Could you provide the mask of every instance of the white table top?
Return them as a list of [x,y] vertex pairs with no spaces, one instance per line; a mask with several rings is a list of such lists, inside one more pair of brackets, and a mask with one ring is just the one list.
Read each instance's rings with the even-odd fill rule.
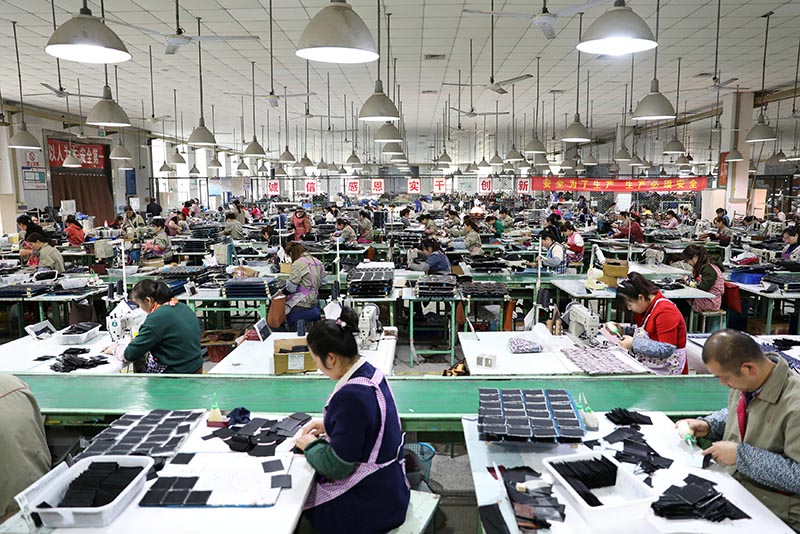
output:
[[690,271],[664,264],[654,264],[652,265],[644,263],[632,262],[629,265],[629,272],[637,272],[643,275],[685,276],[691,274]]
[[[98,355],[112,342],[108,332],[100,332],[98,336],[81,345],[64,345],[57,342],[57,335],[44,340],[37,340],[29,335],[4,344],[0,346],[0,373],[55,373],[49,368],[56,360],[34,361],[38,357],[48,355],[57,356],[69,348],[88,348],[90,352],[80,356],[87,357]],[[118,373],[123,367],[122,363],[109,356],[109,363],[90,369],[79,369],[71,373]]]
[[[299,520],[303,506],[313,483],[314,471],[302,455],[295,455],[289,470],[292,480],[292,488],[282,490],[274,507],[240,507],[226,508],[194,507],[188,508],[166,507],[141,507],[137,505],[146,491],[142,491],[126,509],[106,528],[81,528],[43,529],[39,532],[56,532],[64,534],[142,534],[174,533],[185,534],[218,534],[234,530],[231,525],[243,525],[245,531],[263,530],[272,534],[292,534]],[[27,527],[18,514],[0,526],[0,533],[28,534]],[[192,450],[186,446],[196,434],[203,436],[214,430],[207,427],[202,419],[189,436],[179,452]],[[225,447],[226,451],[218,454],[238,454]],[[268,417],[268,414],[252,414],[252,416]]]
[[[264,342],[254,341],[245,341],[235,349],[209,371],[209,374],[247,374],[270,375],[274,374],[274,349],[273,340],[278,339],[294,338],[298,336],[293,332],[273,332]],[[373,351],[361,350],[360,354],[371,364],[382,371],[387,376],[392,374],[397,339],[393,337],[384,337],[379,343],[377,350]]]
[[177,296],[178,300],[185,301],[205,302],[208,301],[247,301],[270,300],[270,297],[223,297],[221,294],[221,289],[201,288],[197,288],[197,295],[190,295],[185,292]]
[[[620,523],[614,532],[634,532],[638,534],[694,533],[715,534],[727,534],[733,532],[762,532],[772,534],[792,534],[792,530],[779,519],[723,469],[717,466],[705,470],[689,466],[697,452],[692,452],[680,439],[671,420],[664,413],[646,412],[653,420],[653,425],[642,425],[641,431],[649,445],[661,455],[675,461],[670,468],[658,470],[652,477],[654,502],[671,484],[682,486],[685,478],[690,473],[716,483],[716,488],[733,504],[749,515],[752,519],[726,520],[719,523],[699,520],[669,520],[657,517],[648,508],[644,521],[636,522],[626,517],[620,517]],[[462,422],[476,494],[478,506],[498,503],[511,533],[518,533],[513,511],[502,483],[494,480],[487,469],[494,464],[508,468],[528,466],[543,474],[543,478],[553,481],[543,464],[546,457],[589,452],[585,445],[530,445],[526,447],[478,441],[477,417],[464,417]],[[597,530],[576,511],[571,499],[559,485],[555,485],[553,493],[566,508],[564,523],[551,522],[553,534],[580,534]],[[585,439],[596,439],[608,435],[616,427],[599,412],[600,429],[596,432],[589,432]],[[635,466],[631,464],[622,464],[623,468],[632,472]],[[612,447],[621,448],[621,442]]]
[[[616,290],[612,288],[588,291],[584,284],[584,280],[566,279],[561,279],[555,278],[549,281],[552,285],[565,292],[573,298],[602,299],[611,299],[616,298]],[[677,290],[666,290],[662,291],[663,295],[669,299],[690,299],[711,298],[715,297],[709,293],[696,288],[685,287]]]
[[759,296],[765,298],[777,300],[791,300],[800,299],[800,292],[785,292],[780,289],[771,293],[764,292],[764,288],[759,284],[746,284],[736,283],[739,287],[742,290]]

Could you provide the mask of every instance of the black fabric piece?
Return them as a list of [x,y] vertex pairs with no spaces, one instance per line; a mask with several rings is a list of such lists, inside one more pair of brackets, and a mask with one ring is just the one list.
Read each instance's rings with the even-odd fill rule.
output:
[[500,510],[498,504],[479,506],[479,514],[485,534],[511,534],[507,526]]
[[598,506],[602,504],[590,490],[600,488],[613,486],[616,484],[617,466],[612,463],[604,455],[599,458],[587,460],[556,462],[551,465],[580,496],[591,506]]
[[190,492],[187,490],[172,490],[168,491],[162,502],[163,505],[168,506],[178,506],[183,505]]
[[264,424],[268,421],[266,419],[258,418],[253,418],[244,427],[240,428],[237,432],[238,435],[253,436],[260,432],[263,424]]
[[748,515],[728,501],[724,496],[715,489],[715,483],[690,474],[684,481],[686,485],[682,487],[672,486],[665,491],[651,506],[654,512],[658,516],[673,520],[684,519],[702,519],[717,522],[727,519],[733,520],[750,518]]
[[94,462],[82,473],[70,483],[58,507],[97,507],[104,506],[112,502],[133,480],[142,471],[143,467],[121,467],[115,462]]
[[199,477],[178,477],[171,488],[174,489],[192,489],[196,483]]
[[270,457],[275,455],[276,447],[277,446],[273,444],[265,445],[260,444],[255,446],[250,450],[246,451],[248,455],[256,457]]
[[640,413],[621,408],[615,408],[606,413],[606,418],[610,420],[613,423],[619,426],[634,424],[644,424],[651,425],[652,421],[649,417]]
[[268,461],[262,463],[262,467],[265,473],[269,473],[277,471],[283,471],[284,467],[281,461],[277,459],[276,460]]
[[210,498],[212,491],[191,491],[187,497],[184,503],[185,506],[204,506]]
[[177,479],[177,477],[159,477],[157,481],[151,486],[151,490],[170,490]]
[[271,477],[271,487],[274,488],[290,489],[292,486],[292,475],[275,475]]
[[157,506],[161,505],[165,496],[166,496],[167,490],[155,490],[151,489],[151,490],[147,492],[139,503],[140,506]]
[[634,437],[638,437],[643,438],[643,435],[635,429],[628,427],[619,427],[615,431],[602,438],[610,444],[616,443]]
[[194,454],[190,453],[180,453],[175,455],[172,460],[171,463],[179,465],[185,465],[190,463],[194,456]]
[[231,429],[226,427],[222,427],[212,432],[212,436],[213,435],[219,438],[224,439],[228,438],[234,435],[236,433]]

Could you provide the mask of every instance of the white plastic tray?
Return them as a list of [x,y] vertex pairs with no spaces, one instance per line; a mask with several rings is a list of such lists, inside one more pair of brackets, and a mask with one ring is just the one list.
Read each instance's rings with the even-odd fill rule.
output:
[[70,335],[61,333],[67,329],[58,332],[57,337],[58,342],[65,345],[77,345],[84,344],[90,340],[98,336],[101,328],[101,324],[82,334],[74,334]]
[[[656,497],[650,488],[625,469],[613,458],[598,452],[549,457],[543,460],[545,467],[553,477],[564,489],[578,513],[597,531],[619,531],[620,518],[625,518],[633,523],[646,516],[653,501]],[[553,467],[552,463],[572,462],[584,460],[598,459],[603,456],[617,466],[617,476],[615,485],[608,487],[591,490],[594,495],[601,501],[602,505],[591,507]]]
[[[113,522],[141,491],[144,487],[147,474],[154,462],[152,458],[145,456],[113,456],[109,455],[85,458],[68,467],[65,463],[60,464],[46,475],[20,494],[31,504],[30,511],[38,514],[46,527],[104,527]],[[142,471],[133,480],[112,502],[102,507],[90,508],[41,508],[37,506],[44,502],[52,503],[61,501],[71,481],[88,469],[92,462],[116,462],[122,467],[143,467]]]

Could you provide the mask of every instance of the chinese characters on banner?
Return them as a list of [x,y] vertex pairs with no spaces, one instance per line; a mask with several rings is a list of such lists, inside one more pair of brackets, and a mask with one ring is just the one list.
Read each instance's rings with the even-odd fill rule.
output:
[[[75,155],[81,162],[83,168],[96,169],[105,169],[105,146],[92,144],[72,143],[72,149],[75,153]],[[69,152],[70,144],[67,142],[49,138],[48,143],[49,164],[51,168],[61,167]]]
[[530,185],[530,179],[526,178],[519,178],[517,182],[516,192],[521,195],[526,195],[531,193]]
[[446,193],[446,179],[443,177],[439,178],[438,176],[433,178],[432,190],[433,194],[442,194]]
[[490,177],[483,178],[479,178],[478,183],[478,194],[487,194],[492,193],[493,189],[493,179]]
[[384,178],[373,178],[371,181],[371,193],[380,195],[384,193]]
[[418,177],[409,177],[407,182],[408,194],[421,194],[421,179]]
[[576,191],[599,192],[628,192],[643,191],[648,192],[693,191],[704,190],[707,186],[707,177],[670,177],[654,179],[627,179],[619,180],[603,178],[575,178],[532,177],[531,191]]
[[269,196],[280,196],[280,181],[271,179],[267,181],[267,191]]
[[349,195],[358,195],[360,191],[360,183],[359,179],[348,179],[346,182],[346,193]]
[[314,179],[307,179],[309,180],[305,180],[305,193],[309,194],[310,195],[316,195],[317,193],[317,181]]

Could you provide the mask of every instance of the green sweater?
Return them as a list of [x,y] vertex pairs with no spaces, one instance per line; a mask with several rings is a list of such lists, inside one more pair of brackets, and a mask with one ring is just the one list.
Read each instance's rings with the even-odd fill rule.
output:
[[150,313],[140,328],[138,334],[131,342],[125,350],[125,358],[129,361],[134,361],[143,357],[149,352],[162,364],[167,366],[166,373],[195,373],[203,364],[201,353],[199,322],[194,312],[184,303],[178,303],[174,306],[165,304]]

